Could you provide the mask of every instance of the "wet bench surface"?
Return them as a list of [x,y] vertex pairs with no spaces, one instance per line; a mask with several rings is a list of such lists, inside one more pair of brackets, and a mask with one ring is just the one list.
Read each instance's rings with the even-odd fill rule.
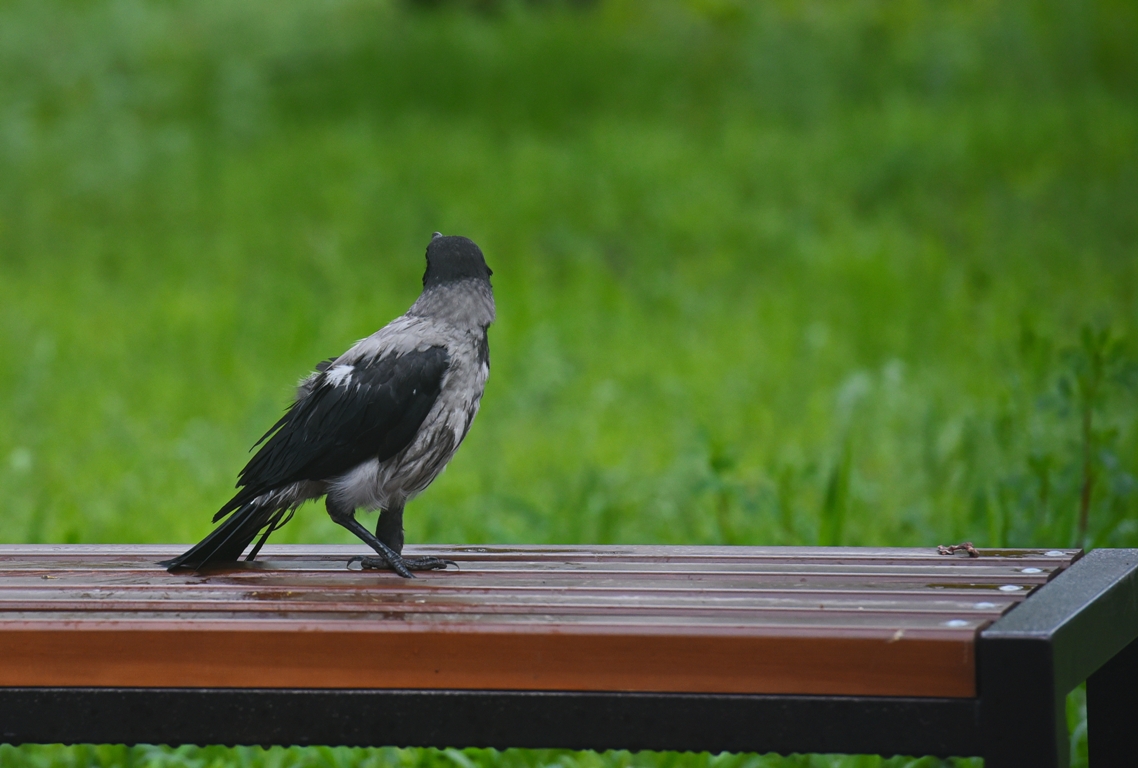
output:
[[[0,546],[0,716],[11,722],[28,691],[97,695],[99,691],[161,696],[233,692],[289,693],[406,692],[456,703],[464,692],[502,697],[512,692],[538,695],[595,694],[605,701],[678,702],[671,694],[720,701],[862,701],[871,705],[914,700],[973,721],[974,741],[947,741],[937,754],[981,753],[980,659],[983,633],[1050,583],[1060,584],[1083,556],[1079,550],[980,550],[981,558],[938,555],[934,549],[621,546],[461,546],[407,547],[410,555],[432,554],[455,560],[458,567],[405,580],[386,572],[351,570],[346,565],[359,546],[269,546],[256,562],[171,575],[154,563],[181,550],[179,546],[45,546]],[[359,743],[363,737],[298,736],[291,743]],[[649,746],[642,738],[619,745],[561,741],[528,746]],[[33,735],[0,724],[9,741],[33,740]],[[224,741],[264,742],[254,727],[246,741],[227,732]],[[434,746],[476,745],[458,735]],[[662,739],[659,748],[683,748]]]
[[350,570],[345,565],[359,547],[270,547],[253,563],[195,574],[168,574],[154,564],[177,547],[10,547],[0,552],[0,686],[90,685],[98,686],[410,688],[974,696],[976,630],[988,625],[1075,560],[1077,551],[1005,551],[976,558],[940,556],[928,549],[608,547],[434,547],[429,552],[457,561],[459,568],[406,580],[385,572]]

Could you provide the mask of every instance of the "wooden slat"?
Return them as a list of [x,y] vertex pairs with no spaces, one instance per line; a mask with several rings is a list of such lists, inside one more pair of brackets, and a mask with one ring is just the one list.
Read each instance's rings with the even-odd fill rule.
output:
[[[561,569],[580,564],[619,564],[650,563],[655,568],[664,563],[713,563],[718,571],[736,564],[767,565],[780,563],[794,565],[854,565],[931,567],[937,570],[992,567],[995,557],[1003,567],[1063,568],[1079,556],[1079,550],[983,550],[987,556],[981,558],[955,557],[946,558],[927,548],[761,547],[610,546],[587,548],[570,546],[458,547],[454,546],[408,547],[409,555],[433,554],[454,560],[465,566],[481,563],[489,567],[509,567],[512,562],[539,569],[543,563],[553,562]],[[49,551],[53,556],[53,568],[69,562],[81,562],[86,567],[112,568],[137,567],[148,570],[153,561],[170,557],[183,545],[0,545],[0,556],[14,568],[29,554],[32,559],[24,567],[35,567]],[[258,561],[249,565],[254,568],[271,569],[270,561],[285,561],[295,568],[302,562],[306,568],[340,569],[349,557],[366,553],[357,545],[302,545],[281,547],[267,546]]]
[[703,593],[587,594],[552,588],[539,591],[449,590],[425,590],[395,594],[357,589],[268,588],[249,591],[246,587],[202,585],[197,589],[176,590],[135,586],[115,587],[77,587],[64,584],[51,587],[0,588],[0,611],[87,610],[95,599],[104,611],[166,610],[325,611],[354,610],[361,606],[390,611],[489,611],[640,612],[673,614],[801,611],[838,613],[971,614],[998,617],[1016,600],[1004,597],[983,601],[921,596],[914,598],[880,598],[836,595],[819,600],[812,596],[772,596],[760,593],[745,595],[722,595],[710,602]]
[[0,685],[305,687],[677,691],[968,697],[975,695],[975,634],[1079,557],[1076,550],[987,551],[976,559],[938,556],[930,549],[735,547],[409,547],[409,554],[429,552],[456,560],[461,569],[428,573],[408,582],[388,573],[347,570],[346,563],[360,548],[337,546],[267,547],[260,561],[196,574],[167,574],[154,563],[184,549],[178,546],[0,546]]
[[[6,632],[0,635],[1,683],[8,686],[87,686],[325,688],[441,688],[452,689],[662,691],[746,693],[783,693],[972,696],[973,690],[970,644],[944,640],[902,639],[890,645],[888,640],[855,638],[820,638],[808,643],[792,635],[773,637],[700,636],[494,632],[466,633],[384,633],[324,631],[188,631],[179,633],[135,629],[62,633],[54,631]],[[913,682],[915,673],[922,678],[956,680],[955,684],[934,686],[931,694]]]

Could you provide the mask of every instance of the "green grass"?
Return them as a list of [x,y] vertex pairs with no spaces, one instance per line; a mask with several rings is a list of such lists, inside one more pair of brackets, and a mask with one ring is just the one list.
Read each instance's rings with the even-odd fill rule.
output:
[[[0,6],[0,486],[5,490],[0,539],[11,542],[189,542],[206,534],[253,442],[281,411],[298,377],[398,314],[414,299],[430,232],[463,233],[481,243],[494,270],[500,320],[491,333],[493,372],[477,425],[446,474],[407,510],[408,541],[930,545],[969,538],[982,546],[1077,544],[1081,492],[1090,466],[1089,546],[1138,546],[1138,428],[1135,424],[1138,302],[1138,14],[1129,2],[1069,3],[662,3],[416,8],[384,2],[122,2],[6,2]],[[0,764],[236,765],[447,764],[686,767],[939,765],[936,761],[591,753],[75,748],[2,749]],[[274,542],[349,542],[319,507],[305,508]]]

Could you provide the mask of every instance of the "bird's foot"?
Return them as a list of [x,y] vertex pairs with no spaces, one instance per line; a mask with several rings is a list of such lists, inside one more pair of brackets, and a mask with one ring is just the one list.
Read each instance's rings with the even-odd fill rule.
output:
[[971,542],[963,542],[962,544],[947,546],[941,545],[937,547],[938,554],[943,555],[952,555],[959,551],[965,551],[969,556],[974,558],[981,556]]
[[409,570],[415,571],[446,570],[448,566],[453,566],[457,569],[459,568],[458,564],[452,560],[429,556],[417,558],[404,559],[404,563]]
[[450,565],[458,566],[456,561],[434,557],[404,558],[398,556],[397,560],[391,561],[385,556],[357,556],[350,559],[347,564],[349,568],[358,562],[363,570],[391,570],[405,578],[413,578],[412,571],[444,570]]
[[382,556],[376,555],[372,556],[355,556],[348,561],[347,566],[350,570],[353,564],[359,563],[362,570],[390,570],[395,572],[403,578],[414,578],[404,560],[397,555],[392,559]]

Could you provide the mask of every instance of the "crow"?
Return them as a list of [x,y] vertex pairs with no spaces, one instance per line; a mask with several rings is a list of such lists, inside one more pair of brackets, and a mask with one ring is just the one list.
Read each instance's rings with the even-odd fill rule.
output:
[[[488,266],[479,247],[468,238],[435,233],[427,247],[423,291],[407,312],[339,356],[316,365],[316,371],[300,382],[293,404],[253,447],[262,446],[239,474],[236,495],[213,516],[214,522],[227,518],[204,539],[179,557],[160,563],[171,571],[237,560],[256,539],[245,560],[253,560],[271,534],[289,521],[303,502],[324,496],[327,512],[334,522],[348,529],[374,550],[377,556],[352,558],[366,568],[389,569],[408,579],[415,570],[445,569],[452,562],[434,557],[402,558],[404,505],[439,476],[465,437],[479,408],[489,372],[488,326],[494,322],[496,313]],[[358,510],[381,510],[374,535],[354,518]]]

